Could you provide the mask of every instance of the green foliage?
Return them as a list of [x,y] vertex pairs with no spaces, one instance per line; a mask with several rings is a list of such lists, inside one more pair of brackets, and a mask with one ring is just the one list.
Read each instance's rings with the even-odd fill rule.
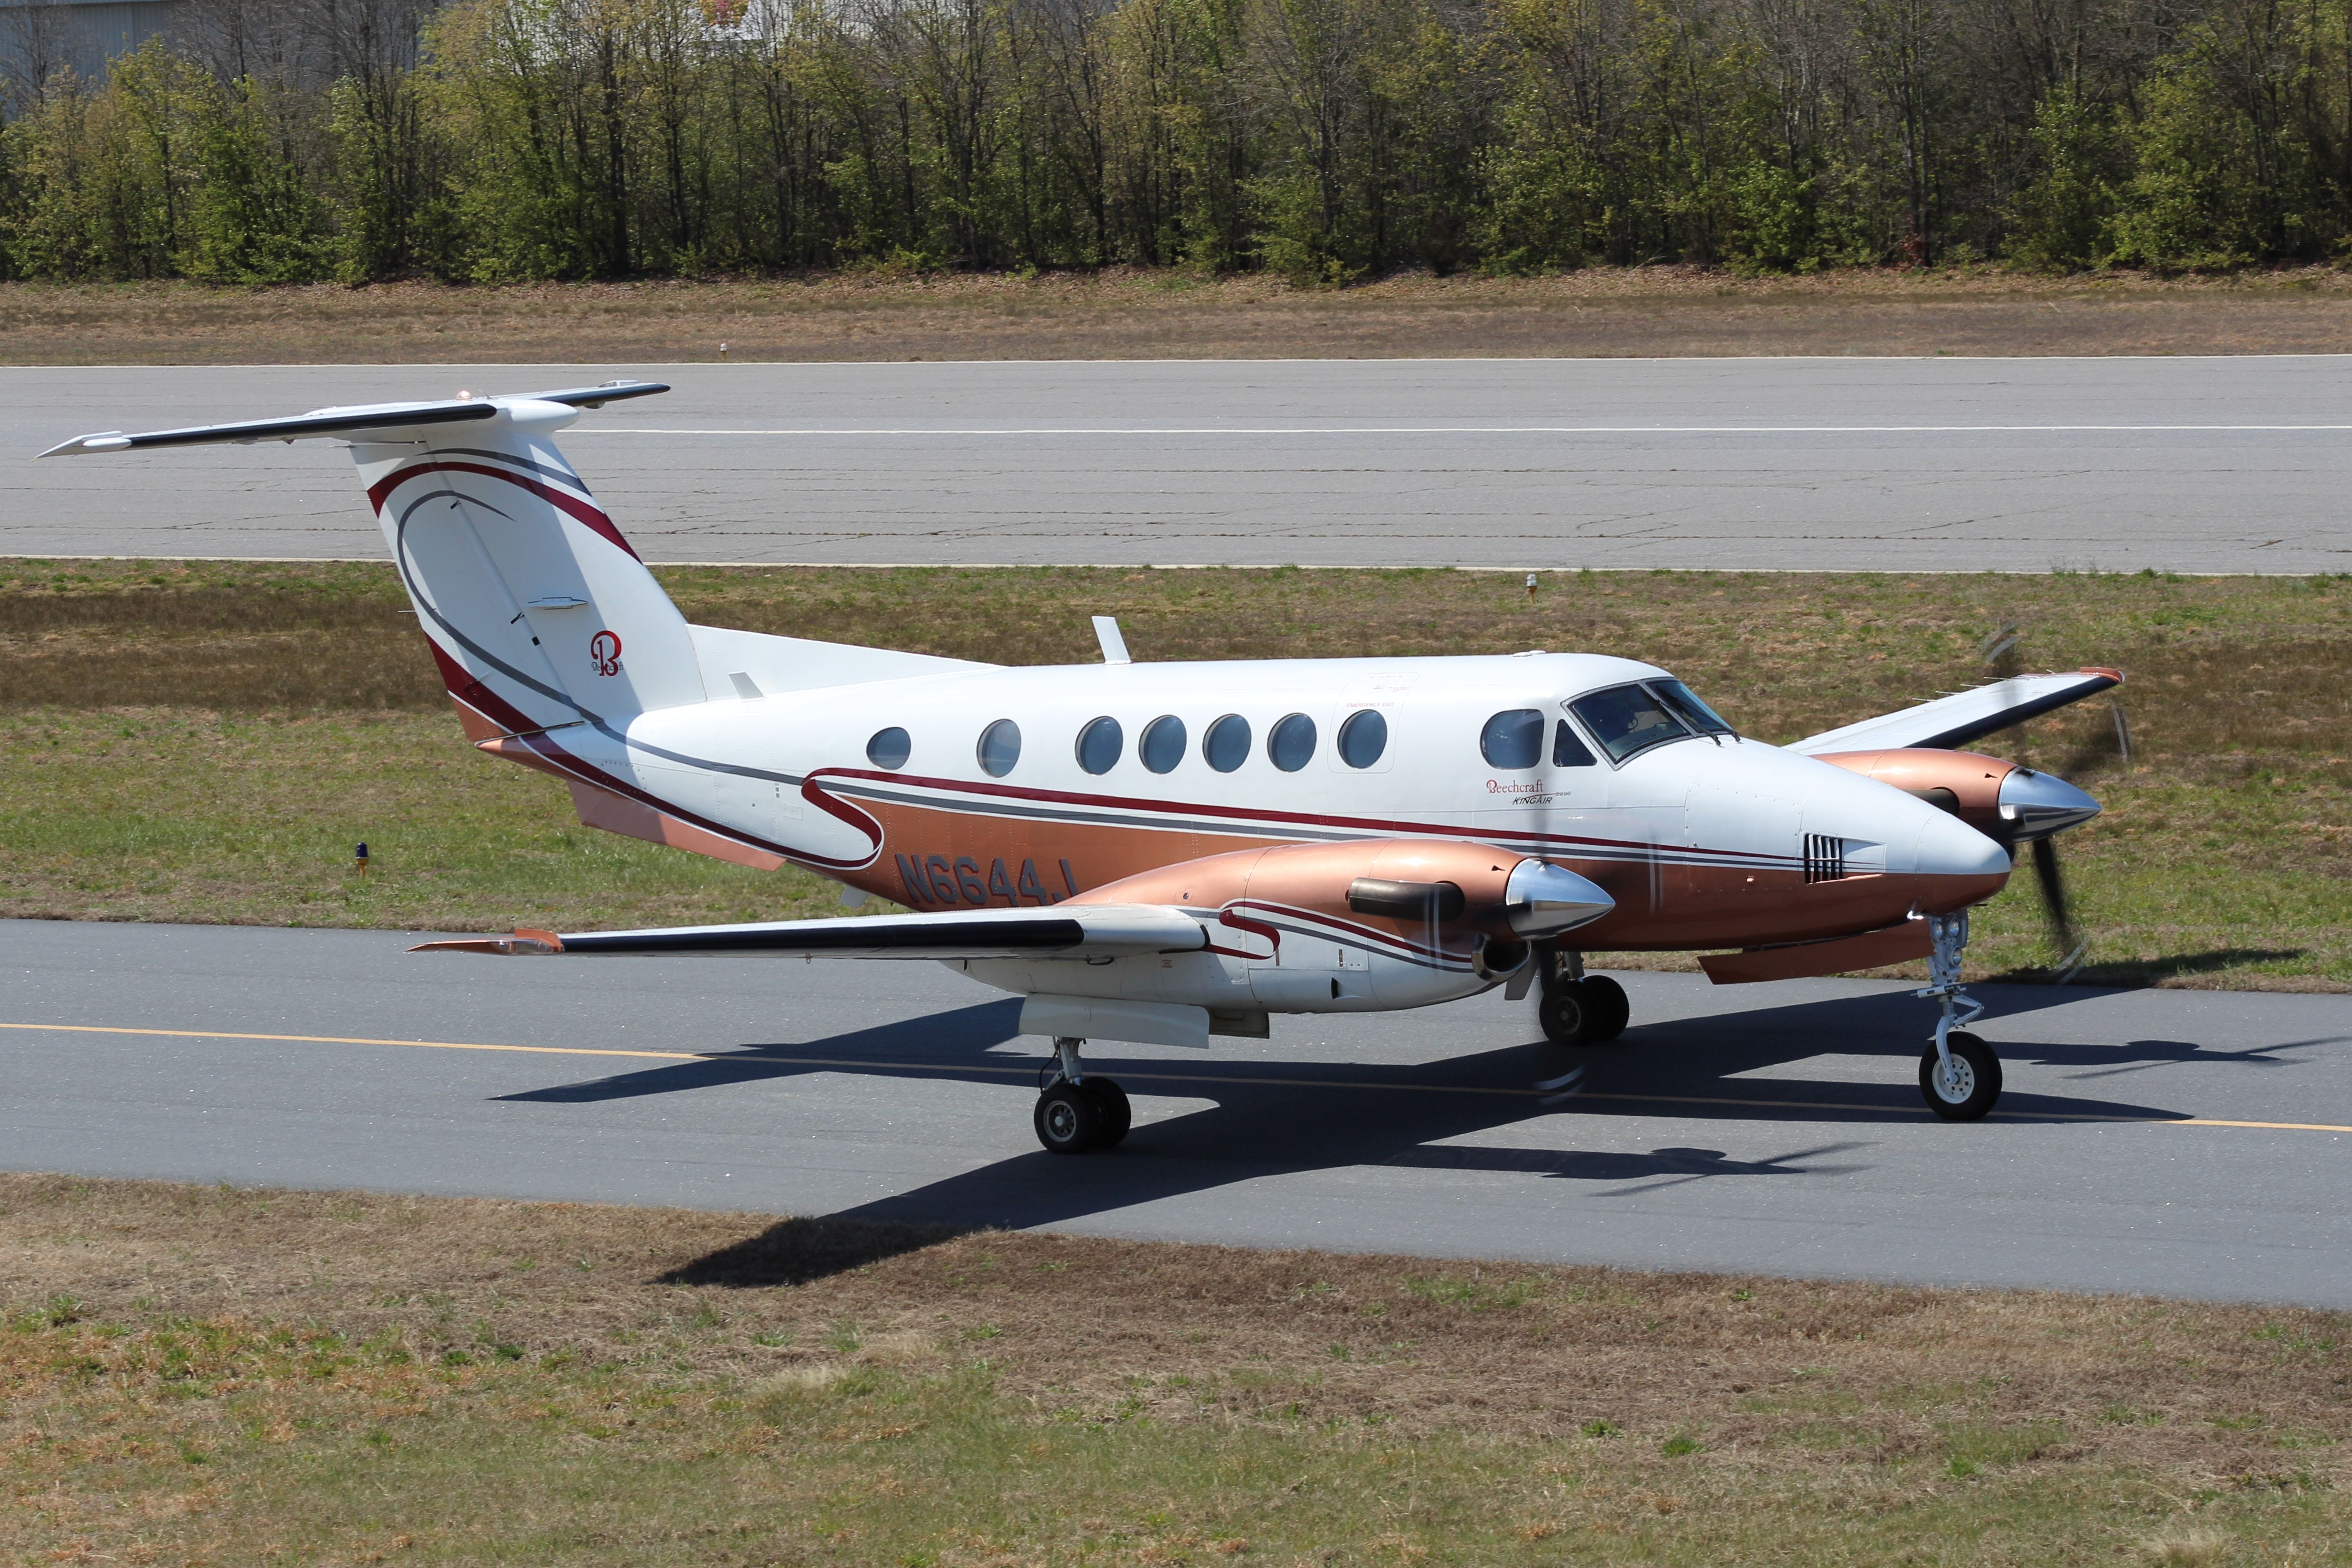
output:
[[299,103],[250,78],[219,89],[198,127],[198,155],[202,174],[192,194],[193,249],[185,267],[191,275],[212,281],[261,284],[303,281],[320,276],[325,265],[324,229],[325,205],[306,179],[300,141],[302,130]]
[[2116,184],[2123,160],[2111,110],[2086,100],[2077,88],[2067,83],[2039,104],[2032,134],[2040,166],[2019,197],[2011,235],[2011,256],[2027,266],[2051,270],[2072,270],[2098,264],[2115,249],[2109,235],[2119,205]]
[[1517,272],[1685,259],[1758,271],[1998,256],[2033,268],[2206,268],[2332,257],[2352,226],[2352,32],[2344,1],[2195,0],[2162,29],[2140,25],[2119,0],[2012,13],[1906,0],[897,0],[852,9],[812,0],[461,0],[395,37],[333,35],[338,8],[279,15],[271,26],[324,28],[310,55],[338,62],[332,81],[237,74],[151,41],[101,82],[43,82],[0,132],[0,275],[64,279],[188,277],[237,284],[424,274],[478,280],[667,276],[830,267],[1033,268],[1120,264],[1269,269],[1319,287],[1407,267]]

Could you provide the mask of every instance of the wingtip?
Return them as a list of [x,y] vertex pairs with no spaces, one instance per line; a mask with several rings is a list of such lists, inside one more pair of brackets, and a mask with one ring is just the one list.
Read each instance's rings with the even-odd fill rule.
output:
[[2117,686],[2126,683],[2126,677],[2120,669],[2110,667],[2083,667],[2078,672],[2082,674],[2105,678]]
[[133,445],[131,438],[122,433],[115,431],[77,437],[37,454],[37,458],[44,458],[56,456],[124,449]]
[[560,954],[564,951],[562,939],[553,932],[527,928],[518,928],[510,936],[444,940],[418,944],[407,950],[412,952],[464,952],[497,955],[522,955]]

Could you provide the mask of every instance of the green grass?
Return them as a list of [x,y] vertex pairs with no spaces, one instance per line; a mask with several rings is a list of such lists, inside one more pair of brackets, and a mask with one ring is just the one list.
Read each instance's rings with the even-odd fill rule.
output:
[[[2337,987],[2352,975],[2352,579],[2182,579],[2164,576],[1925,577],[1675,573],[1551,574],[1531,604],[1513,576],[1445,572],[679,569],[660,573],[690,617],[711,623],[1021,663],[1095,658],[1087,615],[1118,614],[1141,658],[1590,649],[1648,658],[1681,673],[1750,734],[1783,741],[1987,679],[1979,648],[1995,626],[2021,626],[2024,668],[2121,665],[2137,752],[2126,768],[2096,745],[2113,722],[2105,704],[2088,704],[1979,745],[2078,777],[2107,804],[2106,816],[2063,840],[2093,982]],[[581,829],[559,784],[475,755],[459,737],[389,568],[367,564],[0,563],[0,913],[470,930],[782,917],[832,907],[833,890],[800,872],[760,875]],[[1972,971],[2032,976],[2056,959],[2030,879],[2020,877],[1979,921]],[[366,883],[347,875],[352,846],[364,838],[377,860]]]
[[[14,916],[440,930],[783,918],[834,907],[839,888],[795,869],[768,875],[582,826],[562,783],[475,753],[446,714],[396,711],[221,715],[181,708],[96,713],[50,710],[0,715],[0,909]],[[370,873],[352,868],[357,843],[370,845]]]
[[[25,1501],[8,1535],[65,1561],[143,1546],[160,1562],[1064,1564],[1267,1563],[2043,1564],[2146,1560],[2182,1502],[2126,1467],[2033,1468],[2048,1436],[1970,1438],[1970,1458],[1875,1458],[1842,1475],[1763,1453],[1717,1456],[1687,1436],[1656,1444],[1383,1438],[1376,1429],[1273,1422],[1240,1427],[1126,1419],[1056,1419],[995,1394],[984,1364],[919,1372],[864,1368],[831,1381],[740,1383],[595,1367],[420,1366],[396,1349],[281,1328],[194,1322],[156,1336],[115,1334],[104,1324],[18,1334],[17,1351],[68,1368],[72,1392],[7,1465]],[[2340,1493],[2289,1477],[2283,1484],[2210,1488],[2194,1504],[2197,1527],[2220,1535],[2234,1561],[2346,1562],[2347,1511]]]

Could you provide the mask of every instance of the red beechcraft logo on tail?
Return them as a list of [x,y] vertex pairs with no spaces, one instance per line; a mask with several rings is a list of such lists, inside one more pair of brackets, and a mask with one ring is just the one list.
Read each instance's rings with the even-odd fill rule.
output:
[[622,643],[618,636],[608,628],[596,633],[590,642],[590,652],[595,673],[601,677],[614,677],[619,675]]

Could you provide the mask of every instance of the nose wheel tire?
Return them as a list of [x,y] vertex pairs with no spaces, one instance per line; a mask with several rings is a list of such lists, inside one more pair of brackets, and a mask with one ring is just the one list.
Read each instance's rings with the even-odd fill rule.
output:
[[1041,1094],[1034,1113],[1034,1127],[1041,1144],[1050,1154],[1078,1154],[1095,1146],[1102,1126],[1102,1117],[1094,1096],[1063,1079],[1053,1084]]
[[1094,1103],[1098,1120],[1094,1148],[1108,1149],[1118,1146],[1127,1135],[1131,1126],[1131,1107],[1124,1091],[1115,1081],[1106,1078],[1088,1075],[1079,1088]]
[[1952,1030],[1946,1037],[1952,1066],[1951,1076],[1947,1079],[1937,1051],[1931,1045],[1920,1058],[1919,1081],[1924,1099],[1937,1116],[1948,1121],[1976,1121],[1985,1116],[1999,1100],[2003,1083],[1999,1058],[1980,1038],[1965,1031]]
[[1538,1022],[1548,1038],[1563,1047],[1586,1045],[1594,1010],[1580,983],[1560,982],[1540,996],[1537,1010]]
[[1627,1025],[1631,1005],[1620,984],[1605,976],[1589,976],[1581,981],[1559,981],[1542,995],[1538,1006],[1538,1020],[1548,1038],[1562,1046],[1593,1046],[1615,1039]]

